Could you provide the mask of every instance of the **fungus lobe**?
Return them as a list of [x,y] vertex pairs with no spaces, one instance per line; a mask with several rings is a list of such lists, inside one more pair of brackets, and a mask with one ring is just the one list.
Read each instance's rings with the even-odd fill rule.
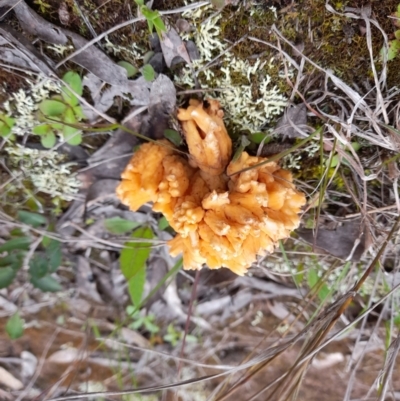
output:
[[279,240],[289,237],[291,231],[299,227],[301,207],[305,204],[305,196],[294,187],[291,172],[282,169],[273,161],[260,165],[266,158],[251,156],[244,151],[238,160],[231,161],[232,143],[223,122],[223,113],[217,100],[208,100],[208,107],[195,100],[191,100],[188,109],[178,109],[178,119],[181,123],[189,151],[188,159],[179,154],[173,144],[166,140],[143,144],[134,155],[122,175],[122,181],[117,190],[118,198],[132,210],[136,210],[145,203],[153,201],[153,210],[163,214],[177,234],[169,243],[171,256],[183,255],[183,265],[185,269],[201,269],[204,264],[213,270],[224,266],[242,276],[257,258],[272,252]]

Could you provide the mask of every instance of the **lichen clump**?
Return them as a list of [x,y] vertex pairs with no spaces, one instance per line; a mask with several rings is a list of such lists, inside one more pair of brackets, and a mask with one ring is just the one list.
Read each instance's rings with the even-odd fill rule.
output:
[[[48,194],[54,198],[56,197],[68,201],[73,200],[81,185],[81,183],[77,176],[73,171],[76,167],[76,163],[70,162],[65,162],[65,155],[59,153],[55,151],[34,149],[21,146],[17,144],[15,145],[6,147],[5,150],[8,154],[8,163],[13,173],[14,177],[21,177],[22,172],[24,179],[28,178],[37,191]],[[15,180],[16,186],[21,180]]]
[[36,127],[39,123],[37,113],[40,103],[44,100],[49,98],[51,93],[61,93],[61,85],[55,81],[47,78],[43,76],[39,76],[35,81],[27,78],[27,82],[31,88],[27,91],[21,89],[17,92],[11,95],[9,100],[3,103],[0,108],[6,111],[7,116],[15,118],[15,122],[10,133],[21,136],[31,133],[34,127]]
[[[191,67],[185,67],[174,77],[174,81],[190,88],[195,88],[194,75],[201,88],[219,88],[218,96],[222,105],[227,113],[227,119],[237,131],[243,130],[256,131],[274,118],[282,113],[287,104],[287,98],[278,88],[278,81],[268,73],[281,63],[273,57],[263,61],[259,60],[252,62],[236,57],[232,51],[227,51],[228,46],[223,40],[223,34],[221,30],[221,15],[211,15],[207,18],[208,13],[213,11],[211,5],[201,8],[184,12],[183,16],[189,20],[196,28],[192,32],[181,35],[184,40],[194,40],[199,53],[199,59],[193,60]],[[207,65],[217,56],[217,66]]]
[[290,172],[280,168],[276,162],[259,157],[254,157],[245,152],[235,161],[231,160],[232,145],[222,121],[223,113],[217,101],[209,101],[209,107],[204,108],[202,103],[192,101],[188,109],[179,109],[178,116],[182,123],[190,155],[189,160],[178,153],[176,148],[167,140],[143,144],[132,158],[122,175],[122,181],[117,190],[117,196],[132,210],[136,210],[145,203],[153,201],[153,210],[164,214],[170,225],[178,234],[169,242],[170,252],[173,256],[183,253],[183,264],[185,269],[200,269],[205,264],[212,269],[225,267],[242,276],[259,255],[264,255],[273,251],[278,240],[287,238],[292,230],[298,227],[301,208],[305,203],[305,195],[295,189]]

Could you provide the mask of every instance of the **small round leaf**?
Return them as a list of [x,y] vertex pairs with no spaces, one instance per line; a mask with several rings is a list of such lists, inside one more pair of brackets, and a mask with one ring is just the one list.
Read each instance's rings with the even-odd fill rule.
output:
[[117,64],[124,68],[127,72],[127,76],[128,78],[132,77],[138,73],[139,71],[137,68],[128,62],[122,60],[121,62],[120,60]]
[[46,116],[50,117],[59,116],[65,112],[66,108],[66,104],[60,101],[56,100],[52,100],[46,99],[41,102],[39,106],[40,111]]
[[146,64],[142,69],[142,73],[145,80],[149,82],[153,81],[155,78],[155,72],[153,68],[150,64]]
[[48,124],[42,124],[33,128],[33,133],[37,135],[44,135],[48,133],[51,129],[50,125]]
[[183,143],[182,137],[181,136],[177,131],[170,129],[166,129],[164,132],[164,134],[165,138],[166,138],[176,146],[178,147],[182,145]]
[[62,290],[61,286],[52,276],[48,275],[38,279],[33,277],[31,279],[31,283],[37,288],[38,288],[44,292],[57,292]]
[[11,267],[10,266],[6,267],[0,268],[0,289],[5,288],[6,288],[11,284],[15,277],[17,273],[18,272]]
[[52,148],[56,143],[56,137],[53,131],[49,131],[49,132],[41,136],[41,142],[42,146],[48,149]]
[[[81,96],[83,92],[83,87],[81,77],[76,72],[70,71],[63,76],[63,81],[66,82],[77,95]],[[69,88],[63,86],[62,91],[62,95],[65,100],[68,104],[72,106],[76,106],[79,102],[76,96],[71,92]]]
[[24,327],[24,320],[20,317],[18,313],[17,313],[8,319],[8,320],[5,328],[8,335],[11,339],[15,339],[19,338],[23,335]]

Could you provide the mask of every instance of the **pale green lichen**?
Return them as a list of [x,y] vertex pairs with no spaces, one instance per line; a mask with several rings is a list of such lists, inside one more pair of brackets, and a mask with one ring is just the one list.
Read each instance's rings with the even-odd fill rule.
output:
[[[87,393],[98,392],[102,392],[107,391],[107,387],[101,382],[91,380],[84,382],[80,383],[78,387],[80,391]],[[93,396],[95,397],[88,397],[87,400],[90,401],[100,401],[105,399],[102,397]]]
[[[258,60],[253,63],[247,60],[243,60],[237,57],[231,51],[226,51],[228,45],[221,41],[221,28],[219,24],[222,15],[210,15],[210,6],[184,13],[185,17],[195,26],[194,32],[182,35],[183,40],[194,40],[200,55],[200,59],[194,61],[191,67],[183,68],[180,74],[174,77],[177,83],[193,88],[195,84],[193,77],[197,75],[198,82],[203,89],[210,88],[218,89],[218,99],[226,111],[226,119],[233,123],[239,130],[245,129],[251,131],[256,131],[274,117],[282,113],[287,104],[287,100],[274,83],[268,72],[277,61],[272,58],[267,62]],[[218,68],[206,66],[211,61],[217,57]]]
[[220,29],[217,24],[221,17],[221,15],[217,15],[213,18],[209,18],[204,24],[199,24],[197,32],[194,36],[196,45],[201,55],[203,60],[211,61],[216,51],[223,51],[226,46],[219,40],[220,34]]
[[[129,47],[114,44],[107,35],[104,39],[105,39],[105,46],[104,44],[105,49],[108,54],[112,54],[114,56],[128,56],[134,60],[138,60],[142,59],[145,51],[138,46],[134,43]],[[126,40],[125,35],[121,35],[121,40]]]
[[[188,401],[206,401],[208,398],[206,390],[206,386],[202,382],[198,383],[194,383],[188,387],[181,387],[177,389],[177,397],[183,400]],[[182,380],[190,380],[196,378],[195,372],[189,368],[185,367],[182,369],[181,376]]]
[[51,50],[60,56],[64,56],[67,53],[71,52],[75,50],[74,46],[70,45],[66,45],[54,44],[52,45],[48,45],[45,47],[49,50]]
[[[289,154],[282,159],[282,165],[285,169],[292,170],[300,170],[302,167],[302,161],[304,161],[304,158],[310,159],[314,158],[316,154],[320,151],[320,144],[319,139],[315,139],[310,142],[306,147],[302,149],[302,154],[292,153]],[[303,156],[303,154],[306,155],[307,156]]]
[[[72,200],[82,184],[81,183],[72,169],[77,165],[75,163],[65,162],[65,156],[55,151],[32,149],[17,144],[8,146],[4,149],[8,154],[7,163],[11,169],[12,176],[21,178],[20,174],[22,173],[24,179],[29,179],[34,187],[40,192],[48,194],[53,198],[57,197],[68,201]],[[16,185],[22,181],[17,179],[13,181]]]
[[57,82],[39,75],[36,79],[31,79],[27,78],[26,80],[31,87],[27,90],[21,89],[10,96],[9,100],[3,103],[2,107],[6,112],[8,116],[14,118],[15,122],[11,132],[13,134],[21,136],[32,133],[32,129],[40,123],[37,120],[37,112],[39,108],[39,104],[45,99],[49,98],[51,94],[57,93],[61,93],[61,85]]

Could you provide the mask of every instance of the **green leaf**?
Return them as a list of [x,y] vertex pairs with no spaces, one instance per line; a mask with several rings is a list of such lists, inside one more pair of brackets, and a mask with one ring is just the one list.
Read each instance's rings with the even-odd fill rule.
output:
[[172,129],[166,129],[164,132],[164,134],[165,138],[166,138],[176,146],[178,147],[182,145],[183,143],[183,141],[181,135],[176,131]]
[[[75,92],[81,97],[83,92],[83,87],[81,77],[76,72],[70,71],[63,76],[63,81],[67,83],[71,88]],[[66,87],[62,87],[62,95],[65,101],[71,106],[75,106],[79,104],[77,97]]]
[[0,259],[0,268],[5,267],[12,267],[12,265],[16,262],[17,258],[16,254],[14,253],[10,254],[9,254],[1,258]]
[[3,137],[8,136],[11,132],[13,126],[16,120],[3,114],[0,114],[0,136]]
[[146,64],[142,69],[142,74],[145,80],[149,82],[153,81],[155,77],[155,72],[153,68],[150,64]]
[[[150,319],[148,316],[148,318],[144,320],[144,325],[147,331],[153,334],[158,333],[160,329],[152,320],[154,319]],[[138,305],[140,302],[139,300],[139,302]]]
[[122,60],[123,61],[119,61],[117,64],[124,68],[127,72],[127,77],[129,78],[135,76],[139,71],[137,68],[130,63]]
[[114,234],[123,234],[127,232],[131,231],[136,228],[141,224],[130,220],[124,219],[119,217],[115,217],[113,218],[105,219],[104,221],[104,225],[107,230]]
[[17,212],[18,220],[33,227],[38,227],[47,223],[47,219],[43,215],[25,211],[21,210]]
[[46,134],[52,129],[50,125],[48,124],[42,124],[33,128],[32,132],[37,135],[44,135]]
[[339,155],[335,154],[331,159],[328,158],[325,163],[326,167],[334,168],[335,167],[339,164],[340,159]]
[[141,8],[141,12],[148,22],[151,22],[153,27],[154,20],[155,20],[161,16],[157,10],[152,10],[146,6],[142,6]]
[[170,226],[169,223],[165,217],[164,215],[159,221],[158,224],[158,228],[163,231]]
[[[137,274],[145,265],[147,259],[150,254],[152,244],[148,242],[142,241],[144,242],[129,242],[125,243],[120,256],[120,262],[121,270],[127,280],[129,280]],[[132,235],[133,238],[142,239],[153,239],[153,233],[150,228],[146,227],[141,227],[135,231]]]
[[31,277],[31,283],[37,288],[38,288],[44,292],[57,292],[62,290],[62,288],[60,284],[51,276],[48,275],[41,278],[39,278]]
[[77,132],[77,133],[67,139],[66,141],[69,145],[73,146],[77,146],[81,144],[82,142],[82,134],[81,132]]
[[43,258],[43,255],[36,254],[30,259],[29,264],[29,272],[34,279],[38,279],[42,278],[48,274],[48,262],[44,256]]
[[126,308],[126,312],[129,316],[130,317],[134,319],[138,318],[140,316],[140,312],[133,306],[132,305],[128,305]]
[[163,336],[163,338],[165,342],[169,342],[173,347],[175,347],[179,339],[176,335],[172,334],[167,334]]
[[64,121],[66,123],[63,128],[63,134],[64,138],[68,144],[75,146],[79,145],[82,141],[82,136],[79,129],[75,127],[68,125],[69,124],[76,124],[77,122],[74,112],[72,108],[68,108],[65,114],[65,118]]
[[330,291],[329,287],[325,284],[323,284],[318,292],[318,296],[321,301],[324,301],[330,293]]
[[66,83],[80,96],[83,94],[83,87],[81,78],[79,74],[73,71],[69,71],[63,76],[62,80]]
[[153,51],[148,51],[143,57],[143,65],[148,64],[149,60],[154,56],[155,52]]
[[396,39],[395,40],[389,41],[389,46],[387,49],[384,45],[381,50],[381,57],[383,57],[384,52],[387,52],[387,60],[390,61],[394,59],[398,54],[400,50],[400,41]]
[[128,291],[130,295],[133,305],[138,306],[140,305],[142,299],[144,288],[146,276],[146,268],[144,265],[133,277],[129,279],[128,284]]
[[[312,268],[313,269],[309,269],[307,278],[308,284],[310,288],[313,288],[317,286],[320,280],[319,276],[318,278],[317,270]],[[330,291],[327,285],[325,283],[319,288],[318,292],[318,296],[321,301],[325,300],[325,298],[329,295]]]
[[81,106],[79,105],[73,107],[73,111],[77,120],[79,121],[86,118],[83,112],[83,110]]
[[237,150],[236,151],[232,159],[233,162],[238,160],[240,157],[245,148],[251,143],[248,139],[246,135],[242,135],[241,139],[241,143]]
[[18,272],[11,267],[9,266],[7,267],[0,268],[0,289],[6,288],[11,284],[15,277],[17,273]]
[[186,337],[186,342],[189,343],[198,343],[198,338],[196,336],[189,334],[187,334]]
[[298,274],[294,274],[293,277],[294,280],[297,285],[300,286],[303,280],[304,276],[304,265],[303,263],[299,263],[297,267],[297,270]]
[[56,137],[53,131],[49,131],[49,132],[41,136],[41,142],[42,146],[48,149],[52,148],[56,143]]
[[182,268],[183,262],[182,258],[176,262],[176,263],[158,282],[155,286],[149,293],[146,297],[146,298],[142,300],[140,304],[134,308],[132,313],[138,312],[142,305],[149,301],[159,290],[162,286]]
[[[264,144],[268,143],[269,142],[271,138],[266,136],[268,135],[267,134],[262,132],[258,132],[260,133],[256,133],[249,135],[249,138],[252,143],[259,144],[265,139]],[[264,138],[268,137],[267,138],[267,139]]]
[[31,242],[30,238],[26,237],[22,237],[18,238],[15,238],[10,240],[6,242],[0,246],[0,253],[5,251],[18,250],[28,250]]
[[64,116],[62,115],[63,116],[59,116],[51,117],[51,124],[49,121],[49,124],[52,130],[58,131],[62,131],[64,126],[64,124],[62,123]]
[[317,273],[315,269],[311,268],[310,268],[308,272],[307,280],[308,284],[309,287],[312,288],[318,283],[319,278]]
[[41,102],[39,106],[40,111],[46,116],[49,117],[54,117],[62,115],[65,111],[67,107],[67,105],[61,101],[55,100],[46,99]]
[[5,137],[10,134],[11,130],[11,126],[10,128],[4,121],[0,121],[0,135],[1,137]]
[[[77,122],[77,121],[73,108],[70,107],[69,106],[64,115],[64,122],[71,125],[75,125]],[[72,126],[66,125],[64,127],[64,132],[65,134],[65,129],[69,129],[74,132],[75,132],[79,129],[77,128]]]
[[154,294],[156,294],[159,289],[172,277],[181,269],[182,269],[182,265],[183,263],[182,259],[180,259],[175,263],[174,267],[170,270],[164,276],[156,285],[147,295],[146,297],[135,309],[137,312],[141,307],[141,306],[145,304],[148,300],[152,298]]
[[5,328],[8,335],[11,339],[16,339],[20,338],[23,334],[24,330],[24,320],[20,317],[18,313],[16,313],[8,319],[7,323]]
[[[146,261],[151,251],[151,244],[146,242],[127,242],[124,248],[121,252],[120,261],[121,270],[128,282],[128,289],[132,302],[135,306],[139,306],[142,299],[146,275]],[[131,236],[134,238],[153,239],[153,233],[149,227],[141,227],[134,232]]]
[[147,18],[148,27],[151,34],[153,31],[154,24],[153,22],[150,18]]
[[15,271],[19,270],[22,266],[25,255],[25,252],[21,251],[17,252],[14,252],[7,255],[1,258],[0,259],[0,267],[4,267],[2,268],[8,267],[12,268]]
[[45,253],[46,253],[46,257],[48,261],[48,269],[50,273],[54,273],[61,264],[62,260],[62,256],[61,243],[55,239],[51,239],[49,244],[47,245]]
[[143,319],[139,319],[133,322],[129,325],[129,329],[130,328],[134,330],[138,330],[143,325],[144,319],[142,318]]
[[160,36],[162,32],[166,32],[166,28],[162,19],[159,15],[157,17],[153,19],[154,26],[159,36]]

